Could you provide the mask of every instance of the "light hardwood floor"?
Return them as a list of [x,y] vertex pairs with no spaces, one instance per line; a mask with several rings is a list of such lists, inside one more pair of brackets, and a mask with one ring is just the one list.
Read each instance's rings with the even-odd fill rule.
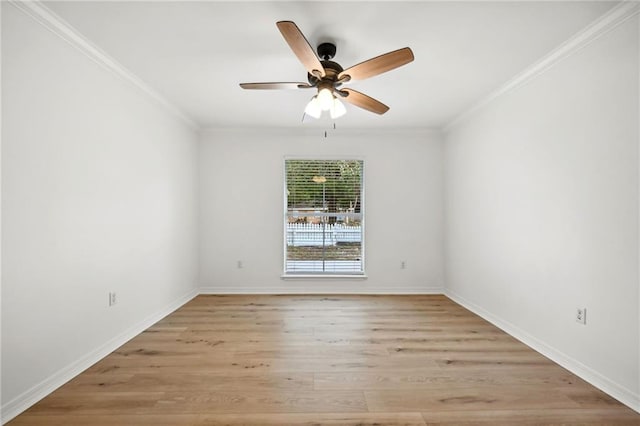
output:
[[251,296],[200,296],[168,316],[10,422],[10,426],[163,425],[423,425],[427,424],[510,425],[521,424],[640,425],[640,415],[443,296]]

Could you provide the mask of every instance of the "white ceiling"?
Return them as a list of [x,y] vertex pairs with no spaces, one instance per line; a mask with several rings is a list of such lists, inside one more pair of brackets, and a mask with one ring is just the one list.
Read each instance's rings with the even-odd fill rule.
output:
[[[72,2],[45,2],[47,6],[96,45],[156,90],[202,127],[301,127],[302,110],[312,94],[309,90],[277,91],[244,91],[237,83],[269,81],[306,81],[306,71],[290,50],[274,23],[279,20],[294,20],[313,47],[323,41],[335,41],[338,51],[334,60],[345,68],[391,50],[409,46],[415,54],[415,61],[403,67],[373,78],[347,84],[391,106],[390,111],[380,117],[347,104],[348,114],[337,121],[340,127],[441,127],[548,53],[614,6],[615,2],[572,1],[564,2],[482,1],[460,2],[403,1],[371,2],[281,2],[185,2],[110,2],[76,1]],[[326,120],[304,126],[328,125]]]

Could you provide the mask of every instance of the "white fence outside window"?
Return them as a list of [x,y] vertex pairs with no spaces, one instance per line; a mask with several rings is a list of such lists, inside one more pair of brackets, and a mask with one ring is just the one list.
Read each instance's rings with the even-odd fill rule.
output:
[[349,226],[341,224],[323,224],[301,223],[287,223],[287,228],[286,237],[288,246],[300,247],[307,246],[323,246],[334,246],[339,243],[358,243],[362,241],[361,226]]

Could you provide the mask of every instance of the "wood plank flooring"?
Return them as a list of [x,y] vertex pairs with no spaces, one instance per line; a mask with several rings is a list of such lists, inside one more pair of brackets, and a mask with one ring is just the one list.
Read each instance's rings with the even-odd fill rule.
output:
[[9,423],[13,426],[148,425],[166,426],[201,425],[471,425],[640,425],[640,415],[443,296],[251,296],[200,296],[133,339]]

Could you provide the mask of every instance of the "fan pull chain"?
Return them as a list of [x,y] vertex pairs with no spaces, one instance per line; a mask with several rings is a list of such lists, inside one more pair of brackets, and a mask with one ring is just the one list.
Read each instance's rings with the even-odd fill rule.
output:
[[[329,133],[326,129],[324,132],[324,138],[328,138],[328,135]],[[332,130],[336,130],[336,124],[334,121],[332,128]]]

